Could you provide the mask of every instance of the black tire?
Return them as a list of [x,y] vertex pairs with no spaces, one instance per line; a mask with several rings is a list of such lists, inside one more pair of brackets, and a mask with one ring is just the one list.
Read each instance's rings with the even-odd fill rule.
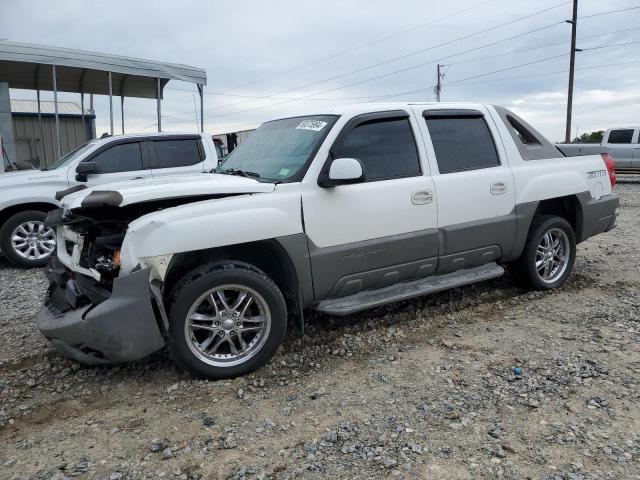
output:
[[[575,233],[568,221],[561,217],[549,215],[536,216],[531,225],[523,251],[519,259],[512,265],[511,271],[522,285],[537,290],[548,290],[560,287],[566,282],[571,273],[575,261],[576,249]],[[557,276],[544,280],[536,267],[536,254],[543,237],[546,232],[561,230],[566,236],[568,252],[568,258],[563,262],[564,268],[563,272],[558,271]]]
[[11,235],[18,226],[24,223],[32,221],[37,222],[43,222],[48,214],[44,211],[30,210],[17,213],[7,219],[0,230],[0,248],[5,257],[12,265],[23,268],[27,268],[42,267],[46,265],[49,259],[50,255],[39,259],[30,259],[20,256],[14,249],[11,242]]
[[[276,285],[265,273],[249,264],[238,262],[222,262],[204,265],[185,274],[169,295],[167,300],[170,329],[170,349],[177,363],[185,370],[198,377],[210,379],[232,378],[249,373],[263,366],[276,352],[285,337],[287,322],[287,308],[282,294]],[[192,308],[208,291],[225,285],[241,286],[252,290],[261,299],[253,301],[268,309],[264,316],[270,316],[270,329],[264,335],[263,343],[257,347],[250,357],[235,365],[212,365],[196,355],[192,348],[196,348],[187,336],[185,324]],[[205,335],[212,335],[207,330]]]

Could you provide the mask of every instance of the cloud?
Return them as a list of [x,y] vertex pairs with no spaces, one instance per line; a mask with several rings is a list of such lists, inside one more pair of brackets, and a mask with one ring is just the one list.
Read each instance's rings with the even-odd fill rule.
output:
[[[568,69],[568,52],[570,4],[458,42],[454,39],[560,4],[561,0],[530,2],[492,0],[474,9],[482,0],[446,2],[364,0],[309,2],[286,0],[221,2],[188,0],[172,3],[143,0],[135,1],[57,0],[55,8],[40,8],[41,2],[0,0],[0,35],[14,41],[55,45],[194,65],[207,69],[205,129],[212,132],[242,129],[275,118],[313,109],[320,112],[334,104],[354,103],[347,98],[381,96],[424,88],[422,92],[394,98],[400,101],[434,99],[430,87],[434,84],[436,63],[447,63],[443,99],[449,101],[470,101],[503,104],[514,108],[553,140],[563,139],[567,75],[561,71]],[[640,59],[635,45],[579,52],[576,76],[574,127],[599,128],[626,123],[640,123],[637,117],[640,63],[600,69],[590,67]],[[623,13],[586,18],[578,23],[579,47],[592,47],[640,40],[640,9]],[[163,126],[165,130],[195,130],[194,102],[195,86],[170,81],[163,103]],[[125,99],[126,131],[152,131],[155,127],[155,104],[154,100]],[[610,0],[606,2],[580,2],[580,16],[634,6],[632,0]],[[108,130],[108,103],[104,97],[96,98],[98,133]],[[455,54],[535,29],[540,31],[461,55]],[[119,132],[120,107],[118,98],[114,101],[116,125]],[[286,99],[310,96],[299,102],[250,97],[270,97]],[[61,100],[78,100],[78,96],[63,94]],[[23,99],[29,92],[11,92]],[[527,66],[512,68],[528,62],[537,62]],[[559,54],[557,59],[538,61]],[[637,28],[613,34],[608,32]],[[467,13],[452,14],[467,8]]]

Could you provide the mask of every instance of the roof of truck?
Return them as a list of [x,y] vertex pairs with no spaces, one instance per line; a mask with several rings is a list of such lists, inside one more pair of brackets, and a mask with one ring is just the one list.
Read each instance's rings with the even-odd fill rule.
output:
[[293,116],[316,115],[328,114],[341,115],[349,114],[351,115],[388,110],[405,109],[414,106],[437,106],[440,108],[461,108],[476,109],[485,107],[484,104],[469,102],[372,102],[368,103],[362,103],[342,105],[320,109],[317,107],[306,109],[299,114]]

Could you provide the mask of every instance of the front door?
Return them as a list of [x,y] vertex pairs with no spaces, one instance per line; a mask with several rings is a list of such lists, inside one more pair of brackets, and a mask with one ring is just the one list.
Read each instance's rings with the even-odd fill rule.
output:
[[438,245],[436,201],[433,182],[429,175],[423,147],[416,143],[415,137],[419,135],[415,122],[406,111],[362,115],[351,120],[342,129],[331,149],[331,158],[356,158],[362,163],[365,179],[363,183],[324,188],[317,186],[317,177],[304,180],[302,198],[305,228],[308,237],[316,300],[347,295],[363,290],[383,287],[405,280],[427,276],[435,271]]
[[473,110],[443,109],[435,107],[426,110],[416,107],[416,116],[420,115],[425,135],[437,200],[440,239],[438,273],[446,273],[491,262],[509,254],[515,240],[515,201],[514,180],[503,149],[495,126],[485,110]]
[[[87,185],[90,186],[136,179],[147,178],[151,176],[151,170],[147,167],[148,163],[147,159],[145,142],[135,141],[121,142],[114,145],[108,145],[99,151],[94,155],[88,157],[85,161],[95,163],[98,169],[96,173],[87,175]],[[74,177],[69,179],[71,184],[77,184],[75,177],[75,169],[70,169],[70,174]]]

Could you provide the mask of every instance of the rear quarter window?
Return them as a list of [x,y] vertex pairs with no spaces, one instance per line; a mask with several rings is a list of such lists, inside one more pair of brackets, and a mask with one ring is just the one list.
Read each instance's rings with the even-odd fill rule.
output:
[[441,118],[440,117],[425,118],[435,152],[439,171],[443,174],[500,166],[500,162],[492,135],[483,117],[468,118],[460,117]]
[[201,154],[200,139],[173,139],[169,140],[157,140],[150,143],[154,154],[151,159],[151,167],[156,169],[167,168],[182,167],[194,165],[203,161]]

